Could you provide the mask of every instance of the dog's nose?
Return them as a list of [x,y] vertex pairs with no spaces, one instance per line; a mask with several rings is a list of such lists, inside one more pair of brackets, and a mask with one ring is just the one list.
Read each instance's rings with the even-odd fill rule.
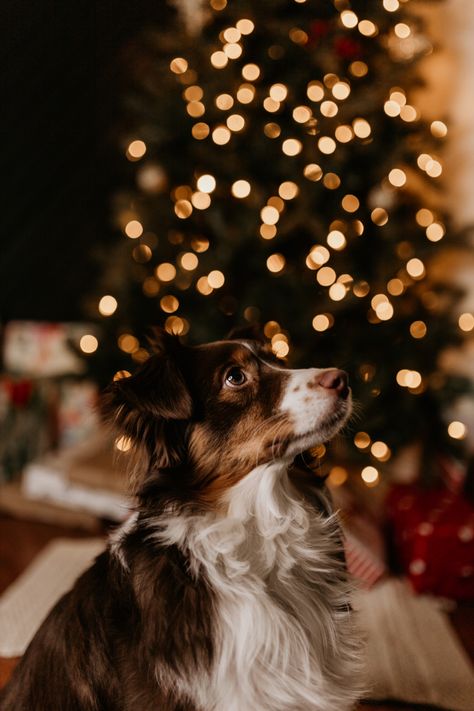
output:
[[335,390],[341,397],[345,398],[349,395],[348,376],[345,371],[337,369],[332,369],[325,372],[320,378],[319,385],[324,388],[330,390]]

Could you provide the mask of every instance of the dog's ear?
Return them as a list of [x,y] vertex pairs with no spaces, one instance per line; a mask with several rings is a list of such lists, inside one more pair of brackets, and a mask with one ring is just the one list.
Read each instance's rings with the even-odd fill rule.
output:
[[267,340],[261,327],[259,324],[251,324],[247,326],[236,327],[231,330],[227,336],[227,340],[250,340],[257,341],[263,344],[267,343]]
[[155,335],[155,347],[158,352],[150,357],[132,376],[113,382],[102,398],[101,411],[104,418],[139,448],[144,446],[152,463],[159,467],[172,466],[179,461],[183,446],[185,423],[192,415],[192,400],[179,367],[178,360],[178,352],[181,346],[175,337],[164,338],[162,334]]

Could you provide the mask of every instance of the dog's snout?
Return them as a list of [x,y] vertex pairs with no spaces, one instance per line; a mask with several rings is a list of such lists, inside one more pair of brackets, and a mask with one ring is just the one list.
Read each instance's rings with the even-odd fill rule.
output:
[[321,377],[319,381],[320,386],[326,389],[336,391],[341,397],[345,398],[349,395],[348,376],[345,371],[337,369],[332,369],[325,372]]

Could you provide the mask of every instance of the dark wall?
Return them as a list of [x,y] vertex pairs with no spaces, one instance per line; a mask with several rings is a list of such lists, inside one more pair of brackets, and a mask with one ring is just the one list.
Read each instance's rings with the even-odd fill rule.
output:
[[120,76],[120,57],[126,44],[144,24],[161,21],[166,10],[165,0],[141,0],[137,3],[126,0],[3,0],[0,12],[3,37],[1,43],[2,99],[1,140],[2,172],[0,232],[0,319],[23,318],[58,320],[81,318],[80,303],[85,290],[97,277],[97,267],[91,255],[95,245],[106,244],[111,238],[108,222],[108,197],[114,186],[118,149],[113,139],[113,126],[119,106]]

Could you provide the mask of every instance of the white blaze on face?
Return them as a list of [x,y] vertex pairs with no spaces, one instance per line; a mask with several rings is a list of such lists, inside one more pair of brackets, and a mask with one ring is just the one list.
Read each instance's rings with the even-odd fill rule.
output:
[[303,369],[286,371],[289,376],[281,403],[281,410],[288,413],[292,419],[295,436],[302,435],[313,429],[328,410],[328,403],[334,400],[323,388],[317,386],[319,380],[325,369],[310,368]]

